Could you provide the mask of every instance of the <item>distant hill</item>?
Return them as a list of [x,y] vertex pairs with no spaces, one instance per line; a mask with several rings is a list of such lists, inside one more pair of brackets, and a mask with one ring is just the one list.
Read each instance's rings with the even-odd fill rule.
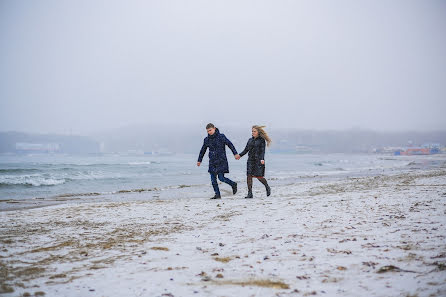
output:
[[[446,146],[446,131],[416,132],[380,132],[356,129],[341,131],[319,131],[288,129],[270,129],[266,128],[273,141],[270,152],[316,152],[343,153],[369,152],[379,148],[388,147],[402,147],[410,145],[417,146],[426,143],[438,143]],[[94,135],[91,137],[103,144],[104,152],[122,152],[133,150],[148,152],[155,151],[163,151],[191,153],[197,153],[201,147],[203,139],[206,135],[205,128],[200,126],[170,125],[134,125]],[[250,127],[238,127],[228,125],[220,127],[220,132],[225,134],[234,144],[237,150],[243,150],[247,141],[251,136]]]
[[101,150],[98,142],[88,137],[82,136],[57,135],[53,134],[36,134],[16,132],[0,132],[0,153],[37,152],[44,152],[47,148],[54,152],[63,153],[83,154],[86,153],[97,153]]
[[369,152],[379,148],[390,147],[420,146],[429,143],[437,143],[444,146],[446,143],[446,131],[414,132],[379,132],[367,130],[324,131],[308,131],[290,130],[288,131],[272,131],[271,136],[275,136],[277,146],[272,147],[273,150],[289,151],[289,150],[310,148],[316,151],[338,153],[342,152],[346,153],[365,152]]
[[[15,153],[51,150],[56,152],[77,154],[107,152],[149,152],[163,153],[167,152],[182,153],[198,153],[206,133],[204,127],[167,125],[134,125],[88,136],[77,136],[46,134],[35,134],[15,132],[0,132],[0,153]],[[436,143],[446,146],[446,131],[416,132],[380,132],[365,130],[326,131],[297,130],[289,129],[268,129],[269,134],[273,141],[269,151],[274,152],[304,153],[309,152],[340,153],[354,153],[367,152],[386,147],[392,147],[419,146],[426,143]],[[238,151],[243,150],[247,141],[251,136],[249,127],[240,128],[228,125],[220,128],[221,133],[225,134],[233,143]]]

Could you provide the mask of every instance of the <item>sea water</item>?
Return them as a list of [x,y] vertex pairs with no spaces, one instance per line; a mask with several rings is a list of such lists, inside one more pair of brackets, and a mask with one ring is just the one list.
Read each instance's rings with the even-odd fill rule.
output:
[[[131,199],[147,199],[160,197],[154,194],[158,191],[171,191],[170,198],[193,197],[205,197],[213,194],[208,171],[208,160],[207,153],[201,166],[197,167],[197,154],[149,155],[126,155],[114,154],[92,155],[66,155],[36,154],[34,155],[0,155],[0,202],[6,202],[24,200],[80,197],[84,200],[100,199],[105,197],[109,200],[120,199],[127,193],[150,193],[154,195],[130,195]],[[346,176],[361,176],[393,171],[409,170],[414,158],[370,154],[284,154],[266,153],[266,176],[272,186],[283,183],[295,182],[316,178],[338,178]],[[230,172],[226,176],[240,183],[239,189],[244,186],[246,177],[246,156],[237,161],[228,153]],[[0,209],[5,208],[4,203],[0,203]]]

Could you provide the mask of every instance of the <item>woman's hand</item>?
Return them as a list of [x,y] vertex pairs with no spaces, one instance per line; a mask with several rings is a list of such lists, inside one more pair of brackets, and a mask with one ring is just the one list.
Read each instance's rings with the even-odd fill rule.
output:
[[236,154],[235,157],[236,160],[239,160],[241,158],[239,154]]
[[260,161],[263,166],[265,163],[265,162],[266,161],[262,160]]
[[200,166],[201,164],[201,162],[197,162],[197,166]]

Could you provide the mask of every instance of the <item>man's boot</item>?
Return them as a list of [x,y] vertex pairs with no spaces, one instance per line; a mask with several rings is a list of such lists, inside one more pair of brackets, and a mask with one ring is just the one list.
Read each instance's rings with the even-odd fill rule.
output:
[[237,183],[234,183],[233,187],[232,185],[233,194],[235,195],[237,191]]

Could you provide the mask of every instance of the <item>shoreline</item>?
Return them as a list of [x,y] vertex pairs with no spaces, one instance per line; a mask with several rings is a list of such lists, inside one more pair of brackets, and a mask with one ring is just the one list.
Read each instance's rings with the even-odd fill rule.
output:
[[252,296],[307,296],[311,295],[332,296],[443,296],[446,292],[446,169],[432,169],[398,174],[284,185],[273,188],[273,195],[267,198],[262,187],[254,185],[254,200],[228,197],[215,201],[204,198],[191,198],[137,201],[76,203],[25,210],[1,212],[3,225],[0,230],[2,289],[6,296],[18,296],[25,293],[43,292],[48,296]]
[[[210,184],[206,183],[198,184],[177,184],[161,187],[121,189],[109,192],[89,192],[61,193],[46,197],[22,198],[4,198],[0,199],[0,213],[5,212],[23,209],[32,209],[70,203],[88,203],[130,201],[142,201],[164,199],[202,198],[211,197],[213,193]],[[304,175],[294,176],[267,176],[267,178],[274,187],[281,187],[288,184],[299,183],[331,182],[351,178],[364,178],[382,175],[391,175],[436,169],[446,168],[446,160],[444,155],[429,155],[427,156],[409,156],[403,157],[407,163],[405,167],[381,168],[353,171],[336,171],[314,172]],[[244,190],[246,181],[233,179],[239,183],[239,192]],[[400,159],[392,156],[386,157],[391,160]],[[222,192],[226,192],[225,185],[222,185]],[[226,196],[233,194],[229,191]]]

